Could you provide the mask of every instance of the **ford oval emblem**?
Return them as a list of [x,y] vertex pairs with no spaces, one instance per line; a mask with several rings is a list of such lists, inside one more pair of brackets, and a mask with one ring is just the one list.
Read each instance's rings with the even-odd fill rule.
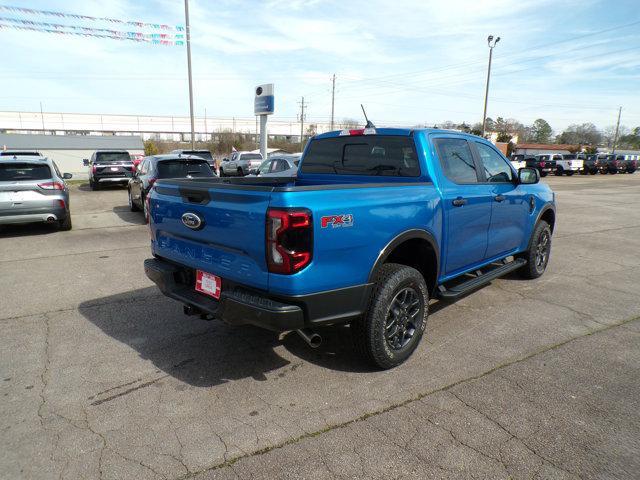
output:
[[203,227],[204,223],[200,216],[191,212],[187,212],[182,215],[181,219],[183,224],[187,227],[193,230],[197,230]]

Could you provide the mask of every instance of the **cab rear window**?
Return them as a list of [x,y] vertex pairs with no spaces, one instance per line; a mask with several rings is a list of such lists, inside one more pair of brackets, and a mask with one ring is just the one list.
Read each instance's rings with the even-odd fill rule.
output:
[[302,173],[320,173],[344,175],[389,176],[416,177],[421,175],[414,143],[412,137],[400,136],[364,136],[349,136],[318,139],[312,141],[302,163]]
[[52,178],[50,167],[46,164],[24,163],[12,162],[10,163],[0,163],[0,181],[40,180],[48,179]]

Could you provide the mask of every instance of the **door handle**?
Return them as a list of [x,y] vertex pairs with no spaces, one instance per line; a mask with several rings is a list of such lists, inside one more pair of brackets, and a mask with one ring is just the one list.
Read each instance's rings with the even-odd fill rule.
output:
[[507,198],[503,195],[500,194],[496,196],[495,195],[494,200],[497,202],[502,202]]
[[452,204],[457,207],[460,207],[467,204],[468,203],[467,199],[460,197],[458,197],[452,201]]

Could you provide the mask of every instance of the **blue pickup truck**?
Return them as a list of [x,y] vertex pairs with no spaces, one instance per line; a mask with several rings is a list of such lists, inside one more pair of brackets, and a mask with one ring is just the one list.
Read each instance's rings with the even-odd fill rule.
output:
[[317,327],[349,323],[356,351],[378,368],[391,368],[404,362],[416,348],[426,327],[429,299],[454,300],[516,269],[527,279],[541,276],[548,263],[555,220],[555,197],[548,185],[540,183],[537,169],[527,168],[516,169],[490,142],[476,136],[438,129],[367,128],[326,133],[311,138],[302,157],[297,178],[253,178],[161,179],[156,182],[149,199],[152,258],[145,261],[145,273],[166,295],[183,303],[185,313],[235,324],[251,324],[277,331],[297,330],[312,347],[320,343]]

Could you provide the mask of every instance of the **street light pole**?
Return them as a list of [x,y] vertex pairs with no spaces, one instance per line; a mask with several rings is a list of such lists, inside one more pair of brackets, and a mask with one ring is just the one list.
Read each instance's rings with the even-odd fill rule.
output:
[[486,129],[486,124],[487,108],[489,88],[491,69],[492,57],[492,53],[493,49],[500,40],[500,37],[497,37],[494,42],[494,38],[493,35],[488,35],[487,42],[490,49],[487,75],[486,84],[484,104],[483,119],[482,126],[482,136],[484,137]]
[[615,154],[616,149],[618,140],[620,122],[622,106],[620,106],[619,109],[618,117],[617,121],[615,134],[612,154]]
[[191,149],[193,150],[195,147],[195,136],[193,100],[192,71],[191,57],[190,34],[189,9],[188,0],[185,0],[185,17],[186,39],[187,49],[188,71],[189,96],[190,108],[191,137]]

